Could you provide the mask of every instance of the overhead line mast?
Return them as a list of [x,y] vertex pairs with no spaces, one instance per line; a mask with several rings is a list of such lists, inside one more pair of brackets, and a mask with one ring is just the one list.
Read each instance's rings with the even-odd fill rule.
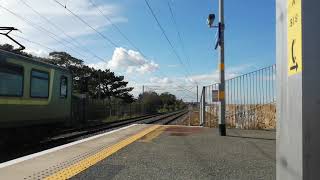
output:
[[226,106],[225,108],[226,103],[225,98],[225,78],[224,53],[224,32],[225,28],[224,17],[224,0],[219,0],[219,21],[218,26],[216,26],[212,23],[214,23],[215,15],[213,14],[209,14],[208,19],[208,24],[210,28],[218,28],[218,40],[215,47],[219,47],[219,65],[220,75],[219,94],[220,107],[219,110],[219,131],[221,136],[226,136],[225,114]]

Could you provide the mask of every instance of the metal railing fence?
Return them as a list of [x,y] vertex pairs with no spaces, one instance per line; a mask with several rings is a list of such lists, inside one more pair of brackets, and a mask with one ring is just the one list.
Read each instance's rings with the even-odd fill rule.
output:
[[116,98],[106,99],[94,99],[87,96],[73,96],[72,103],[72,121],[77,124],[78,122],[83,123],[90,121],[102,121],[107,122],[136,117],[145,115],[158,113],[162,110],[161,112],[166,112],[175,111],[184,108],[177,105],[175,105],[166,109],[161,109],[160,105],[151,104],[138,101],[135,101],[131,103],[127,103],[121,100]]
[[[275,101],[276,101],[275,96],[276,86],[275,81],[276,65],[272,65],[249,73],[226,80],[225,88],[226,108],[226,123],[227,127],[231,128],[254,129],[275,129],[275,116],[276,112]],[[219,102],[213,102],[213,91],[219,89],[219,83],[207,86],[204,85],[200,100],[200,124],[210,127],[218,127],[218,122]]]

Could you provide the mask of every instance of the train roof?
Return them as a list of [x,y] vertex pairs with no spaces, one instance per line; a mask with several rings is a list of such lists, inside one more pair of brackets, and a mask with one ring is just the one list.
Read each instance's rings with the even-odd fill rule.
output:
[[56,69],[70,73],[72,73],[66,68],[55,65],[47,63],[42,61],[42,58],[36,57],[30,57],[18,54],[8,51],[0,49],[0,61],[3,60],[3,56],[5,58],[11,58],[20,60],[34,64],[42,65],[51,68]]

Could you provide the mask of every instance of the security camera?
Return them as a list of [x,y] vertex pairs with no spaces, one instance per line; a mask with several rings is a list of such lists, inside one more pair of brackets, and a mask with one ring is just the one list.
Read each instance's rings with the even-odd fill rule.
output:
[[214,26],[213,25],[215,18],[215,14],[209,14],[207,21],[207,23],[210,28]]

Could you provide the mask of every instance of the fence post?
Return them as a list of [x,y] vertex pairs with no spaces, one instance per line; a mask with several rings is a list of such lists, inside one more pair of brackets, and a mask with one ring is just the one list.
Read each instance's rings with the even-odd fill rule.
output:
[[202,92],[203,95],[202,108],[203,113],[202,114],[203,118],[202,116],[203,123],[202,121],[202,126],[205,126],[206,120],[206,108],[205,110],[206,106],[206,97],[205,99],[206,92],[206,88],[204,85]]
[[200,126],[205,126],[205,88],[204,86],[201,93],[200,102],[200,107],[199,111],[200,117]]
[[199,110],[199,124],[201,127],[202,119],[202,94],[201,92],[200,101],[198,102],[199,106],[198,104]]

